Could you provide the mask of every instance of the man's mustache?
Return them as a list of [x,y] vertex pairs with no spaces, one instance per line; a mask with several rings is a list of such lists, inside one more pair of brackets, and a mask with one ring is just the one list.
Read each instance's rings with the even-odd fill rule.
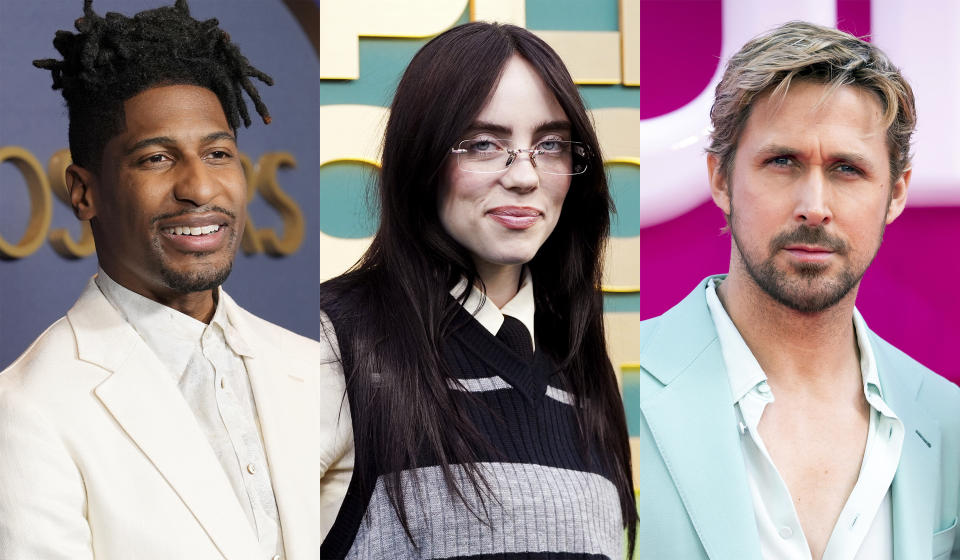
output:
[[236,220],[236,216],[234,212],[218,206],[207,206],[199,208],[162,214],[155,216],[151,219],[151,225],[163,220],[196,214],[198,214],[214,212],[221,213],[229,217],[233,220]]
[[774,252],[791,245],[803,244],[804,245],[813,245],[825,248],[835,253],[842,255],[848,253],[848,244],[843,240],[831,235],[822,227],[815,227],[801,226],[796,229],[791,231],[778,234],[771,242],[771,247]]

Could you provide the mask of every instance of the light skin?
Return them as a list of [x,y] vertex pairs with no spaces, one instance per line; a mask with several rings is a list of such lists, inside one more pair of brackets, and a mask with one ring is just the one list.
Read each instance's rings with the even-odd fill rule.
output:
[[[571,181],[571,177],[540,173],[526,154],[522,154],[503,172],[485,174],[460,170],[455,155],[448,158],[445,184],[439,200],[440,220],[446,232],[470,252],[489,299],[500,308],[517,294],[523,265],[531,260],[555,228]],[[513,56],[506,64],[498,84],[464,139],[489,137],[512,140],[516,147],[530,148],[551,140],[570,140],[570,125],[565,113],[554,96],[531,66],[519,56]]]
[[854,86],[842,86],[827,97],[826,85],[796,81],[779,104],[764,96],[756,101],[739,140],[729,178],[713,154],[707,158],[713,200],[729,217],[733,238],[730,272],[717,291],[723,305],[766,375],[776,401],[767,405],[759,425],[760,434],[791,495],[813,559],[821,558],[843,507],[859,476],[869,423],[869,406],[864,397],[859,354],[852,318],[860,278],[878,251],[884,227],[894,221],[904,209],[911,171],[892,179],[881,105],[875,94]]
[[189,85],[172,85],[149,88],[124,102],[125,129],[107,142],[98,171],[72,164],[67,170],[67,182],[76,216],[91,221],[100,266],[112,279],[132,291],[207,323],[212,318],[216,305],[216,286],[227,277],[243,232],[246,184],[234,133],[215,94],[206,88]]

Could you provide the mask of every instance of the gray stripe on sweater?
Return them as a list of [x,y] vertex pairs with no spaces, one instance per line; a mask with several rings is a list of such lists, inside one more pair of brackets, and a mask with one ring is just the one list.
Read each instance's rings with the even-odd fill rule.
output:
[[[546,466],[518,463],[479,463],[479,467],[489,485],[491,494],[484,492],[486,516],[479,497],[459,465],[452,466],[454,476],[468,503],[487,523],[480,522],[457,497],[448,492],[440,467],[427,467],[404,473],[402,483],[410,529],[419,550],[411,545],[385,493],[382,478],[378,481],[353,545],[346,558],[361,560],[425,559],[520,552],[545,552],[602,554],[612,559],[623,558],[624,537],[618,493],[613,483],[600,475]],[[413,485],[414,473],[420,484]]]
[[[454,390],[470,392],[483,392],[512,389],[511,385],[499,376],[493,376],[481,378],[453,379],[447,379],[448,388]],[[574,398],[570,393],[561,389],[548,385],[546,389],[546,396],[564,404],[573,406]]]
[[491,376],[493,377],[475,378],[457,379],[447,378],[447,384],[450,389],[469,392],[483,392],[512,389],[512,386],[499,376]]

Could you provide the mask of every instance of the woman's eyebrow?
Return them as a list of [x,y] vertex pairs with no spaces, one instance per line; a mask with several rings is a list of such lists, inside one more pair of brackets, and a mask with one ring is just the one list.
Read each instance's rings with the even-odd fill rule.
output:
[[[467,135],[479,132],[487,132],[502,135],[506,137],[511,137],[513,133],[512,127],[485,121],[476,121],[468,128]],[[569,132],[571,126],[568,120],[563,119],[544,122],[535,126],[534,131],[535,134],[540,134],[544,132]]]
[[512,127],[485,121],[475,121],[469,128],[467,132],[469,134],[480,132],[487,132],[504,135],[508,137],[512,135]]

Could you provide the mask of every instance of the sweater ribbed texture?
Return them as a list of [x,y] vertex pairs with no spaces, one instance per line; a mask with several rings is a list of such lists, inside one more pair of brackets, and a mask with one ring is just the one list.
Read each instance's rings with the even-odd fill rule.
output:
[[[608,473],[603,472],[597,460],[585,461],[577,445],[577,428],[572,396],[566,390],[552,360],[538,348],[531,362],[524,361],[462,309],[453,335],[443,342],[442,354],[454,377],[448,384],[456,402],[465,408],[477,429],[487,438],[493,449],[489,451],[478,445],[479,461],[474,465],[490,487],[479,496],[460,465],[450,465],[466,502],[447,490],[440,465],[429,465],[400,473],[412,544],[389,502],[380,472],[375,486],[365,490],[352,483],[336,521],[324,543],[321,557],[365,560],[418,558],[469,559],[613,559],[623,557],[623,530],[618,492]],[[337,309],[325,309],[337,333],[346,332],[344,314]],[[340,340],[342,357],[349,359],[349,341]],[[351,398],[351,411],[354,423],[365,411],[354,409]],[[480,399],[485,406],[476,406],[466,398]]]

